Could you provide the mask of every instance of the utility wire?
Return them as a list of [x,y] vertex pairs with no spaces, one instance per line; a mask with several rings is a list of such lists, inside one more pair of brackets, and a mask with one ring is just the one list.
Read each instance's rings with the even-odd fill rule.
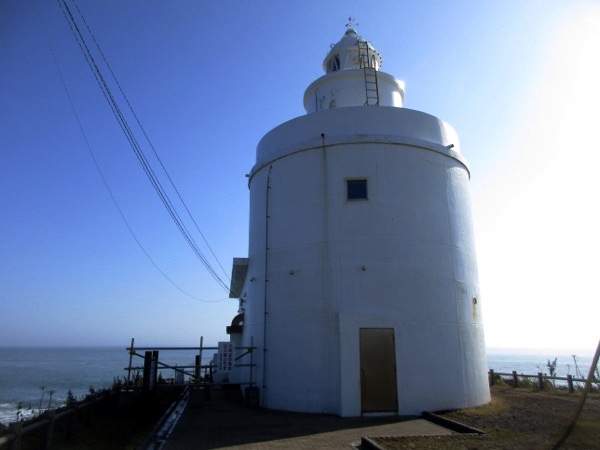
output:
[[84,140],[89,153],[94,164],[99,173],[103,183],[109,194],[113,203],[131,235],[141,250],[163,277],[168,281],[178,290],[185,295],[195,300],[209,303],[220,302],[227,299],[211,300],[202,299],[191,294],[180,287],[160,268],[152,257],[146,250],[136,235],[126,218],[116,199],[116,198],[109,185],[88,139],[72,99],[52,45],[49,38],[43,19],[36,4],[36,10],[46,38],[53,60],[58,72],[64,90]]
[[75,6],[97,49],[121,94],[144,136],[171,185],[176,194],[198,232],[227,279],[230,280],[229,276],[211,247],[205,236],[202,232],[184,200],[163,163],[155,147],[149,137],[146,131],[138,117],[122,87],[112,69],[85,18],[79,8],[77,3],[73,0]]
[[[128,122],[112,92],[87,43],[70,9],[65,0],[58,0],[64,15],[94,76],[111,108],[118,123],[125,135],[141,166],[173,221],[188,244],[213,278],[225,291],[229,291],[227,284],[223,281],[203,254],[194,240],[167,194],[147,159]],[[116,78],[111,70],[114,80]],[[166,171],[161,161],[161,166]],[[189,214],[189,209],[185,207]]]

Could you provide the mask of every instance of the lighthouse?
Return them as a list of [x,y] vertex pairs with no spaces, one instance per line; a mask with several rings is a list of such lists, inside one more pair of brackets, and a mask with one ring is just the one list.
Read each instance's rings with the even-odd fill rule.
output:
[[248,175],[250,196],[249,246],[247,258],[234,259],[231,296],[240,299],[240,313],[236,318],[232,341],[241,346],[254,346],[252,367],[236,368],[230,379],[244,382],[250,375],[262,407],[282,410],[356,416],[378,413],[405,415],[485,404],[490,400],[474,237],[468,188],[470,172],[455,130],[443,120],[422,112],[403,108],[405,83],[382,71],[382,57],[350,24],[339,42],[332,46],[323,63],[324,75],[309,85],[303,97],[306,115],[287,121],[267,133],[257,145],[256,162]]

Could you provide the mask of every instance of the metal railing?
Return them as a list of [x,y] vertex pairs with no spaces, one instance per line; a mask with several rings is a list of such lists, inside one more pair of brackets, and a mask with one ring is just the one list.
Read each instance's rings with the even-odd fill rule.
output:
[[[32,419],[10,423],[7,430],[0,437],[0,449],[6,448],[17,449],[21,448],[21,442],[25,436],[35,433],[40,434],[41,442],[40,448],[51,449],[56,423],[67,421],[67,441],[74,435],[75,423],[83,418],[87,425],[92,425],[97,405],[112,404],[117,407],[119,392],[138,389],[149,390],[160,388],[191,386],[197,385],[204,389],[227,383],[213,381],[213,376],[217,371],[217,366],[213,364],[202,364],[202,358],[206,351],[218,351],[218,347],[210,346],[203,346],[203,338],[201,338],[199,347],[135,347],[133,338],[130,347],[125,348],[129,353],[129,365],[125,368],[127,372],[126,383],[114,385],[112,390],[106,390],[80,401],[54,409],[49,409]],[[233,367],[238,368],[249,367],[248,380],[237,384],[251,387],[255,384],[253,380],[253,369],[256,365],[253,356],[255,348],[251,339],[251,347],[235,347],[240,354],[234,358]],[[194,365],[167,364],[159,360],[160,352],[177,350],[192,351],[196,352]],[[160,382],[157,371],[167,369],[181,375],[173,377],[172,382]],[[133,366],[133,357],[140,357],[145,361],[143,366]],[[132,378],[132,373],[138,373]],[[140,378],[139,372],[144,373]]]
[[[219,347],[203,345],[203,337],[201,337],[199,347],[135,347],[135,340],[131,339],[131,345],[125,349],[129,352],[129,365],[124,369],[128,372],[124,389],[130,389],[142,386],[146,390],[153,389],[156,385],[168,384],[176,386],[187,384],[205,384],[215,385],[227,383],[214,382],[214,376],[218,368],[212,361],[208,364],[202,364],[203,355],[208,351],[218,351]],[[254,347],[252,338],[250,347],[236,347],[235,351],[239,353],[235,358],[233,364],[234,368],[249,367],[248,380],[236,384],[251,386],[255,384],[253,380],[254,360]],[[160,352],[167,351],[185,351],[196,352],[194,364],[169,364],[160,360]],[[172,379],[159,376],[160,370],[172,370],[175,375]],[[133,357],[142,358],[144,362],[143,366],[133,365]],[[137,374],[132,379],[132,373]],[[140,371],[143,374],[140,378]]]

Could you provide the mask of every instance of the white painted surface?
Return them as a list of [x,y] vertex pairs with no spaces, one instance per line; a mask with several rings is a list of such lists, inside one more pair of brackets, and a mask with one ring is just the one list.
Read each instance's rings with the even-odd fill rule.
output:
[[[366,105],[367,99],[367,91],[364,69],[365,65],[376,70],[377,76],[378,106],[385,106],[402,107],[404,98],[404,83],[391,75],[380,71],[382,60],[380,55],[370,42],[365,41],[354,29],[349,28],[340,41],[333,46],[323,62],[323,69],[327,73],[309,85],[304,94],[304,106],[307,113],[311,113],[335,108]],[[358,43],[362,43],[364,49],[361,54]],[[361,66],[360,61],[365,58],[369,61]]]
[[[426,113],[393,107],[351,106],[315,112],[286,122],[268,133],[257,146],[257,161],[250,174],[250,232],[248,273],[243,291],[245,309],[243,345],[249,345],[252,336],[257,347],[253,376],[261,390],[261,404],[267,408],[356,416],[361,414],[360,393],[359,328],[391,328],[395,329],[399,414],[419,414],[423,411],[472,406],[489,402],[479,287],[468,188],[469,173],[455,132],[448,124]],[[368,179],[368,200],[346,200],[346,179]]]
[[[304,107],[307,113],[349,106],[363,106],[366,102],[365,74],[361,68],[330,73],[314,81],[306,90],[304,96]],[[391,75],[384,72],[377,72],[379,99],[379,106],[385,106],[402,107],[404,98],[404,83]]]

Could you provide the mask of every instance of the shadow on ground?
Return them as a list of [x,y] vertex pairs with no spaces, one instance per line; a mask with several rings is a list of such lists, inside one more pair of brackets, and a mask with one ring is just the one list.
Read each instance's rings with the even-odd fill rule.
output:
[[262,448],[296,448],[306,446],[305,448],[347,448],[350,443],[358,444],[367,429],[375,433],[404,422],[414,418],[401,418],[397,416],[358,418],[341,418],[337,416],[320,414],[308,414],[269,410],[244,405],[239,390],[223,389],[211,391],[209,399],[192,399],[169,439],[165,449],[195,449],[254,446]]

